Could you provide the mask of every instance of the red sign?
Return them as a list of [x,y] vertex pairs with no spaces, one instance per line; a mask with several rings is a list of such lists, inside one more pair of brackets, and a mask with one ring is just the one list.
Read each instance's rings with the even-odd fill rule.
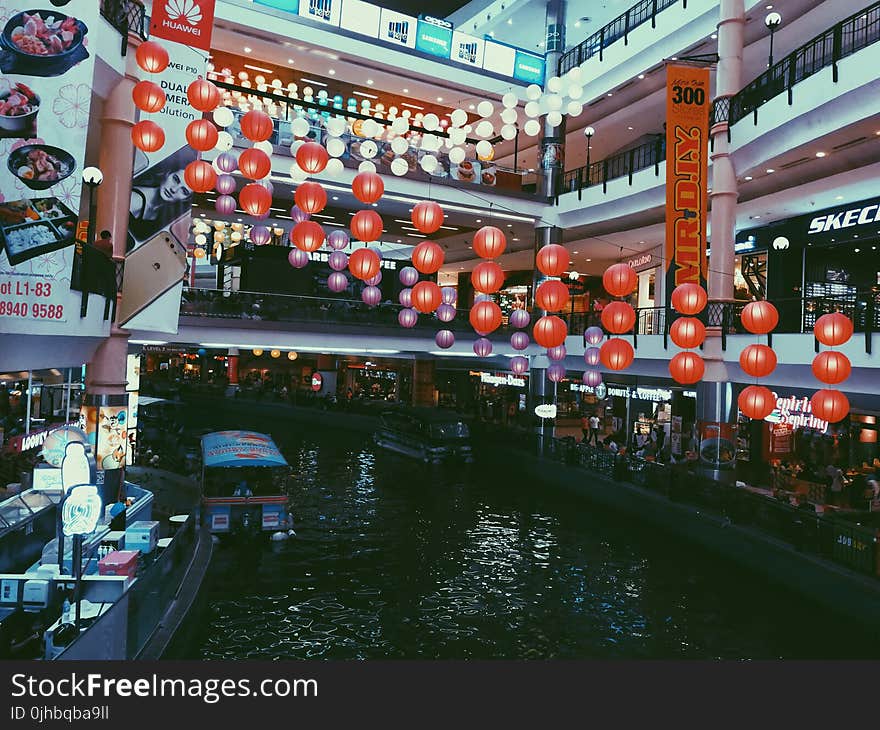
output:
[[793,452],[793,435],[794,427],[789,423],[776,423],[771,426],[770,437],[771,435],[770,445],[771,457],[787,456]]
[[154,0],[151,21],[151,35],[160,38],[209,51],[213,26],[215,0]]
[[311,389],[316,392],[320,391],[323,385],[323,376],[319,373],[313,373],[311,380]]

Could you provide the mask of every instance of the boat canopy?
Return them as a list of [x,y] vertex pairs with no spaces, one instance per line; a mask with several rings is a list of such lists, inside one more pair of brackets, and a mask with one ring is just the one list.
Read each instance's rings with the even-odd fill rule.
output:
[[288,464],[270,436],[254,432],[237,431],[223,431],[206,434],[202,437],[202,445],[203,465],[208,468],[219,467],[266,467],[287,466]]

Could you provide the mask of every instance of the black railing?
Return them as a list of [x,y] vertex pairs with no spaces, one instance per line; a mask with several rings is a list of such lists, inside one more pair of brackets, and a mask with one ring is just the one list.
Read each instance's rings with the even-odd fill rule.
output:
[[712,123],[727,121],[732,125],[752,114],[755,125],[758,119],[758,110],[763,104],[787,91],[789,105],[793,104],[793,86],[829,66],[833,69],[832,80],[835,84],[838,80],[838,61],[880,40],[880,1],[838,23],[790,53],[747,85],[733,97],[717,99],[713,102]]
[[659,176],[659,163],[665,161],[665,136],[658,134],[655,139],[633,148],[618,153],[610,157],[580,168],[565,173],[562,178],[560,194],[576,191],[602,183],[603,193],[607,192],[607,181],[628,176],[629,185],[632,185],[633,174],[638,171],[654,167],[655,176]]
[[[635,28],[649,21],[654,29],[657,14],[663,10],[675,4],[679,0],[642,0],[622,14],[564,54],[560,59],[557,72],[560,76],[572,68],[578,66],[591,57],[597,54],[602,62],[604,49],[621,38],[628,44],[628,34]],[[683,0],[683,7],[687,8],[687,0]]]
[[127,49],[128,33],[133,33],[143,40],[147,39],[148,35],[146,9],[140,0],[101,0],[100,10],[101,14],[122,36],[121,54],[125,56]]

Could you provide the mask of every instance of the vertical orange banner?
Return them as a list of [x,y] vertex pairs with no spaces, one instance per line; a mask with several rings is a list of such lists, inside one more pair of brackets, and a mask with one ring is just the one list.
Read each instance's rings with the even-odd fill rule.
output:
[[709,93],[709,68],[671,64],[667,66],[666,109],[666,300],[668,304],[674,287],[683,283],[698,283],[705,287],[707,274],[706,241],[707,211],[707,176],[710,98]]

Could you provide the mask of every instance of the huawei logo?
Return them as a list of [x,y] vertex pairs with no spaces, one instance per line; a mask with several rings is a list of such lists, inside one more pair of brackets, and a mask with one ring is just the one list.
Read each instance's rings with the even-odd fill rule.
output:
[[201,22],[202,16],[197,0],[167,0],[164,10],[170,20],[175,21],[182,21],[194,26]]

